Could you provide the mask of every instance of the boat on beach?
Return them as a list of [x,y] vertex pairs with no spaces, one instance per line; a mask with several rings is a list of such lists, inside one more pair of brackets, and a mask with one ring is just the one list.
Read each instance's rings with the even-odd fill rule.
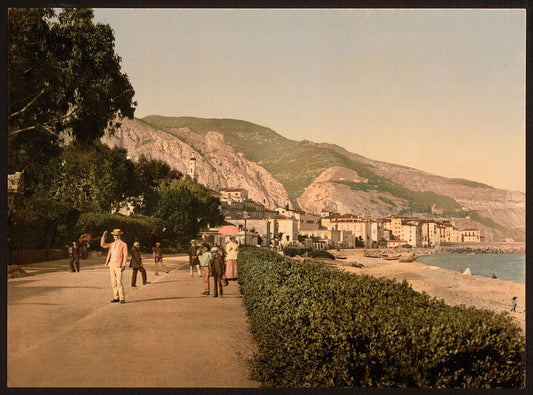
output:
[[400,257],[400,255],[383,255],[381,258],[384,260],[398,260]]

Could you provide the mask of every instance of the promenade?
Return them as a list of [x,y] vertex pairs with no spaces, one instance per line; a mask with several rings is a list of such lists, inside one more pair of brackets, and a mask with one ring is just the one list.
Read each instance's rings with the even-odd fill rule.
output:
[[150,255],[142,256],[150,284],[142,285],[142,278],[138,272],[137,288],[130,287],[132,271],[129,267],[124,273],[125,304],[111,303],[112,295],[108,268],[103,265],[104,257],[94,251],[88,260],[80,260],[80,273],[71,273],[67,260],[22,265],[29,276],[7,280],[7,387],[130,387],[193,388],[241,388],[260,387],[258,383],[249,378],[248,362],[253,356],[254,344],[250,335],[238,283],[232,281],[224,290],[224,297],[202,296],[203,281],[197,273],[190,277],[187,256],[166,256],[164,262],[171,271],[154,276],[153,263]]

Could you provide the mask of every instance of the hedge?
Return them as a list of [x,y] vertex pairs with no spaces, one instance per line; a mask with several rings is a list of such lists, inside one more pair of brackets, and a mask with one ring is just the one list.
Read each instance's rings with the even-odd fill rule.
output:
[[524,385],[525,373],[525,340],[519,328],[511,323],[506,313],[500,314],[461,306],[453,308],[440,301],[414,291],[407,283],[340,272],[315,262],[296,262],[264,250],[243,248],[239,256],[239,279],[252,333],[258,345],[258,352],[253,361],[253,377],[267,387],[338,387],[499,388],[517,388]]
[[305,247],[299,247],[287,246],[283,248],[283,255],[293,257],[298,255],[305,256],[306,252],[308,257],[315,258],[323,258],[330,259],[334,260],[335,258],[332,254],[327,251],[323,250],[319,250]]
[[[160,237],[163,233],[163,228],[166,226],[163,220],[156,218],[141,216],[126,216],[118,214],[86,213],[81,215],[76,226],[77,236],[86,233],[90,233],[93,237],[91,241],[91,249],[100,250],[100,239],[104,230],[108,230],[109,234],[113,229],[119,228],[123,231],[122,239],[130,246],[132,245],[135,237],[139,239],[144,250],[151,251],[153,237]],[[111,235],[107,241],[111,241]]]

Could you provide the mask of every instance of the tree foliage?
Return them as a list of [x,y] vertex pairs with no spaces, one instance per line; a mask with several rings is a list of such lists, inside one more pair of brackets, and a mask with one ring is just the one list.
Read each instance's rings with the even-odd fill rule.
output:
[[[58,244],[63,236],[69,239],[80,212],[89,215],[108,215],[112,208],[118,209],[125,202],[137,202],[138,214],[148,215],[155,221],[162,220],[167,233],[162,235],[180,240],[195,236],[201,227],[220,224],[224,221],[219,209],[220,202],[205,188],[192,180],[182,180],[183,175],[163,162],[142,157],[136,162],[129,160],[126,150],[104,146],[98,139],[107,131],[113,133],[123,117],[133,117],[135,104],[133,100],[134,92],[127,75],[121,72],[121,58],[114,52],[114,33],[110,26],[93,22],[93,11],[89,9],[67,8],[58,13],[52,8],[13,8],[9,10],[8,75],[8,160],[10,172],[24,170],[27,203],[24,211],[11,214],[9,219],[12,229],[32,229],[35,241],[42,237],[43,243],[32,244],[47,246]],[[13,232],[9,249],[19,248]],[[112,221],[119,217],[106,217],[105,221]]]
[[165,181],[169,182],[173,179],[178,179],[182,178],[183,174],[176,170],[171,168],[166,162],[148,158],[144,155],[141,155],[139,159],[135,164],[135,172],[137,176],[137,180],[141,189],[154,188],[158,186],[161,181]]
[[53,161],[62,153],[59,145],[61,133],[65,132],[72,135],[75,141],[91,142],[102,136],[107,127],[112,132],[124,116],[133,117],[136,103],[132,102],[134,92],[127,75],[120,71],[121,58],[114,53],[114,35],[111,26],[93,22],[93,11],[89,9],[64,9],[57,15],[53,9],[11,8],[9,12],[8,25],[9,36],[8,49],[8,148],[10,171],[25,169],[25,173],[29,194],[33,193],[37,184],[45,185],[57,169],[58,162]]
[[201,228],[209,225],[214,227],[221,224],[225,221],[219,209],[220,201],[216,198],[211,196],[206,188],[201,185],[187,180],[172,180],[169,185],[162,184],[156,189],[157,193],[157,201],[153,210],[153,216],[164,219],[167,224],[168,235],[176,239],[182,244],[187,242],[191,238],[196,236]]
[[71,205],[82,212],[108,212],[112,209],[119,209],[121,204],[126,202],[128,198],[140,192],[137,187],[134,163],[127,158],[127,150],[118,147],[112,148],[95,141],[92,145],[71,144],[65,148],[61,158],[61,165],[50,191],[50,197]]
[[127,75],[120,71],[121,58],[114,52],[114,34],[110,26],[99,23],[94,25],[92,9],[64,8],[58,15],[51,9],[12,8],[9,12],[9,72],[8,76],[9,106],[9,136],[14,137],[24,132],[35,131],[56,135],[63,130],[69,130],[77,140],[91,141],[102,136],[106,127],[117,127],[118,118],[133,117],[135,103],[131,102],[134,92]]

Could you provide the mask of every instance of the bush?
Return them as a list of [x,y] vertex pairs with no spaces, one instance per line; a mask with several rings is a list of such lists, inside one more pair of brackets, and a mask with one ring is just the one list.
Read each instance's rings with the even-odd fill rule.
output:
[[335,256],[328,252],[328,251],[323,250],[319,250],[313,249],[309,254],[310,257],[320,259],[328,259],[335,260]]
[[289,246],[285,246],[283,249],[283,255],[293,257],[298,255],[303,256],[305,256],[306,252],[308,253],[313,249],[309,248],[299,247]]
[[525,340],[519,328],[511,323],[506,313],[499,314],[465,307],[451,307],[426,295],[415,292],[407,283],[350,274],[328,269],[323,264],[311,262],[296,262],[261,249],[243,249],[239,255],[239,280],[252,332],[260,350],[253,360],[253,376],[266,387],[411,387],[434,388],[516,388],[524,385],[525,356]]
[[312,258],[322,259],[323,258],[330,259],[334,260],[336,258],[332,254],[327,251],[314,249],[310,248],[300,247],[287,246],[283,248],[283,254],[286,256],[293,257],[298,255],[301,256],[308,256]]
[[122,239],[130,246],[132,245],[135,237],[139,238],[143,251],[151,251],[154,238],[160,238],[163,233],[163,229],[165,225],[163,220],[156,218],[140,216],[126,216],[119,214],[85,213],[80,216],[76,228],[76,235],[78,236],[84,233],[90,233],[93,237],[91,241],[91,249],[96,250],[100,250],[100,239],[104,230],[112,231],[117,228],[123,231]]

